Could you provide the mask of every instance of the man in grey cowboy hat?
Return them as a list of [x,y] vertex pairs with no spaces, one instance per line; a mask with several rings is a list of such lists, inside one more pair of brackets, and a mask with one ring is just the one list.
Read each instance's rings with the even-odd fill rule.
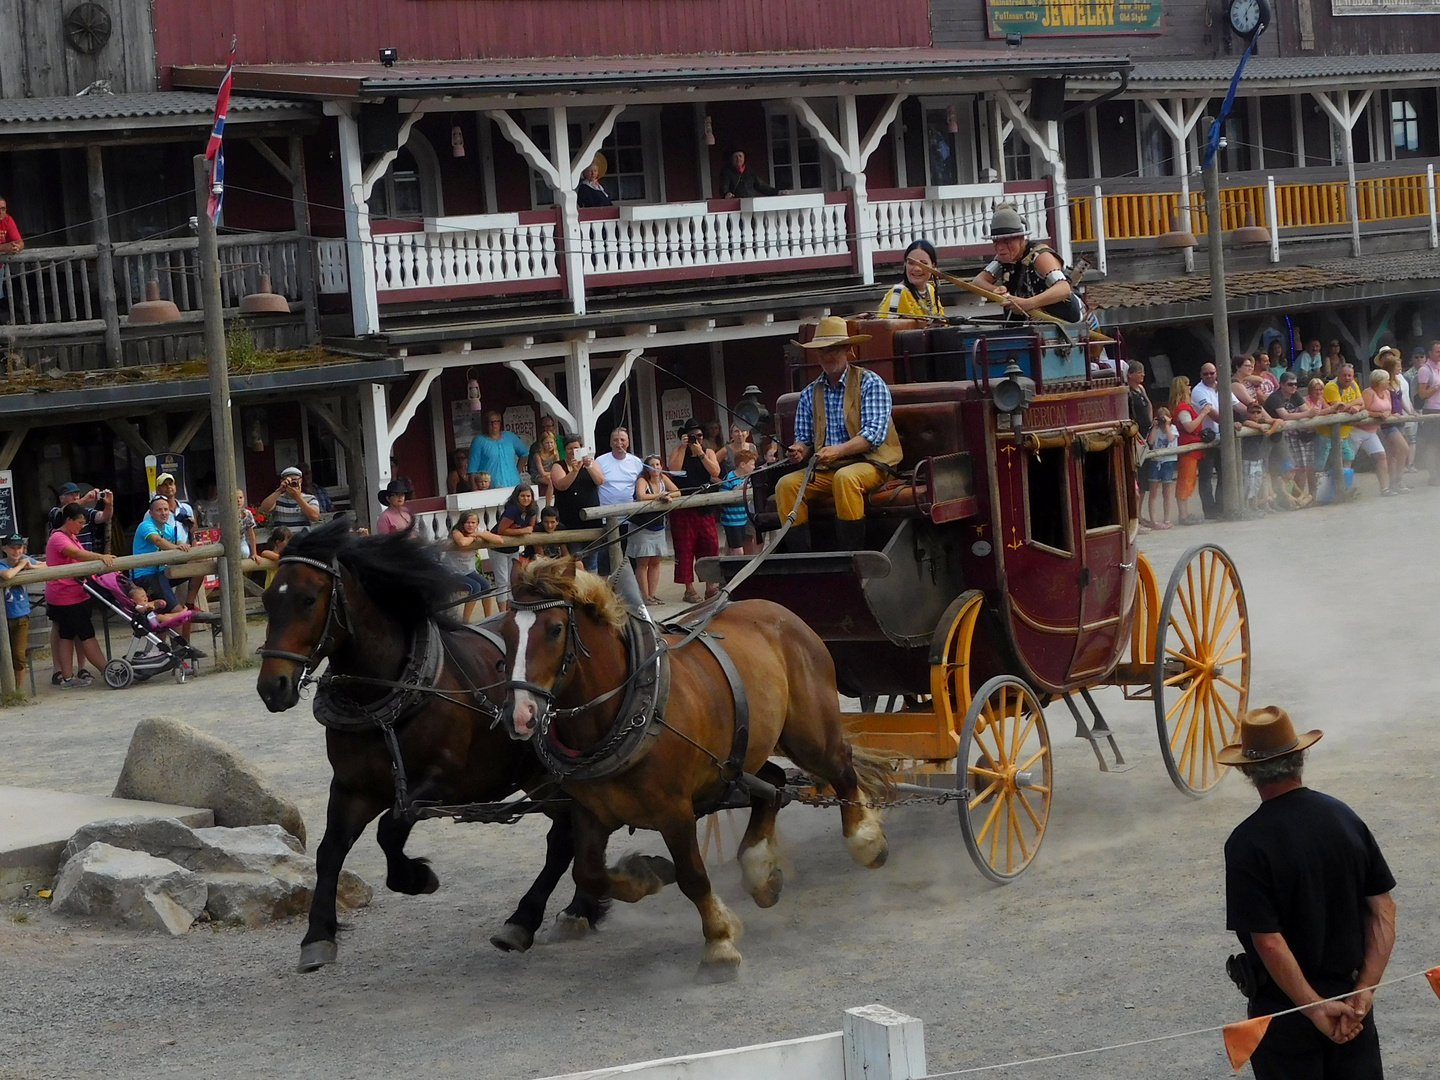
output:
[[1226,966],[1249,999],[1248,1016],[1255,1017],[1303,1006],[1303,1011],[1273,1019],[1250,1062],[1257,1080],[1380,1080],[1383,1074],[1370,988],[1381,980],[1394,943],[1395,905],[1389,894],[1395,883],[1376,841],[1362,820],[1343,802],[1302,786],[1303,752],[1323,736],[1317,729],[1298,736],[1286,711],[1276,705],[1248,711],[1240,725],[1241,742],[1219,751],[1217,761],[1237,767],[1256,786],[1262,805],[1235,829],[1225,844],[1227,927],[1235,931],[1245,951]]
[[[855,345],[869,341],[870,335],[850,335],[845,319],[829,315],[821,320],[811,341],[799,344],[821,368],[821,375],[798,397],[793,442],[788,451],[791,462],[801,463],[815,455],[818,467],[804,492],[792,530],[787,537],[790,551],[810,551],[808,528],[809,504],[818,499],[832,498],[835,508],[838,547],[850,551],[865,548],[864,495],[880,485],[903,457],[898,435],[891,421],[892,400],[889,388],[878,374],[852,365]],[[795,506],[803,473],[787,473],[776,485],[777,508],[783,517]]]

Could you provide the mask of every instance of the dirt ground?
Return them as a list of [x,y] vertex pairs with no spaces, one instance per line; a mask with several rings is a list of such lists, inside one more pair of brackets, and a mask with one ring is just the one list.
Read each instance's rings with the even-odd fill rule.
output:
[[[377,886],[376,901],[340,940],[340,964],[310,976],[294,974],[302,922],[253,931],[197,931],[176,940],[62,923],[37,900],[0,907],[0,1077],[309,1076],[461,1075],[512,1080],[835,1030],[843,1008],[877,1001],[923,1019],[932,1074],[1193,1029],[1240,1018],[1243,1002],[1222,971],[1237,943],[1224,929],[1222,841],[1257,800],[1238,776],[1198,803],[1179,795],[1163,772],[1150,705],[1098,695],[1133,770],[1101,775],[1060,705],[1049,709],[1058,787],[1044,848],[1026,876],[1006,888],[991,887],[968,861],[952,807],[895,810],[887,822],[892,858],[879,872],[855,868],[840,842],[837,812],[791,806],[779,818],[788,860],[782,902],[761,912],[744,895],[733,860],[715,870],[719,892],[746,923],[741,981],[717,988],[693,982],[701,945],[697,914],[676,890],[616,910],[600,932],[579,943],[540,942],[526,955],[499,954],[487,942],[540,865],[541,826],[420,825],[408,851],[431,858],[442,883],[437,894],[415,898],[387,893],[372,827],[347,863]],[[1440,879],[1440,833],[1434,799],[1440,713],[1434,643],[1440,620],[1427,563],[1440,521],[1440,500],[1424,489],[1412,495],[1235,524],[1177,529],[1143,538],[1162,582],[1185,547],[1214,540],[1232,552],[1245,584],[1253,626],[1253,703],[1282,702],[1302,726],[1325,728],[1306,775],[1312,785],[1349,801],[1373,828],[1398,879],[1399,931],[1392,976],[1440,964],[1440,929],[1429,883]],[[135,721],[147,715],[174,714],[233,743],[295,796],[318,843],[329,774],[320,730],[304,708],[272,717],[253,693],[253,671],[129,689],[45,693],[41,704],[0,712],[0,783],[109,794]],[[1231,1075],[1216,1034],[995,1073],[1005,1077],[1215,1078]],[[1440,1006],[1422,978],[1377,996],[1377,1018],[1391,1078],[1432,1076]],[[660,850],[657,837],[618,837],[611,851]]]

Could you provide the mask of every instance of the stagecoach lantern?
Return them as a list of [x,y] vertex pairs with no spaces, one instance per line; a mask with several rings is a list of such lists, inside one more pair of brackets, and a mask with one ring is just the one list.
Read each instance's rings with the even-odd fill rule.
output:
[[751,384],[746,387],[740,400],[731,411],[734,417],[749,428],[754,436],[763,436],[770,434],[771,413],[760,399],[761,392],[758,386]]
[[1001,416],[1007,418],[1008,425],[1016,432],[1022,427],[1024,411],[1028,408],[1034,397],[1034,384],[1032,380],[1023,377],[1023,372],[1015,359],[1011,357],[1004,374],[1004,378],[997,382],[992,389],[992,400]]
[[473,368],[467,372],[467,397],[469,405],[469,410],[473,413],[483,412],[483,406],[481,398],[480,384]]

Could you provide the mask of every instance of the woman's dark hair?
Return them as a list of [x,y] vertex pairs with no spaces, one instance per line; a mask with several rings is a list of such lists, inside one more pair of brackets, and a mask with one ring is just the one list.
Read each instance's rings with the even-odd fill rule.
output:
[[272,530],[263,550],[277,550],[276,545],[284,542],[288,542],[294,535],[292,530],[289,527],[281,525],[276,527]]
[[[904,255],[906,260],[913,251],[920,250],[927,254],[932,265],[938,266],[938,253],[931,241],[921,238],[912,241],[905,250]],[[908,274],[902,274],[902,279],[905,286],[918,298],[921,296],[919,290],[910,280]]]
[[[502,513],[514,509],[524,517],[534,517],[537,512],[536,501],[534,495],[534,489],[527,483],[522,482],[514,487],[504,506]],[[520,506],[519,496],[523,492],[531,492],[532,499],[529,514],[525,515]]]
[[62,521],[81,519],[86,518],[86,513],[85,508],[78,503],[69,503],[62,509]]

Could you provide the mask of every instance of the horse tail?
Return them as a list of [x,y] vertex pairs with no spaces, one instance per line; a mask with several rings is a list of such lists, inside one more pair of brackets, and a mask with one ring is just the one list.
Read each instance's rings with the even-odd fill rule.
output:
[[877,806],[892,801],[895,794],[895,774],[899,758],[895,755],[852,746],[852,766],[855,771],[859,788],[870,805]]

